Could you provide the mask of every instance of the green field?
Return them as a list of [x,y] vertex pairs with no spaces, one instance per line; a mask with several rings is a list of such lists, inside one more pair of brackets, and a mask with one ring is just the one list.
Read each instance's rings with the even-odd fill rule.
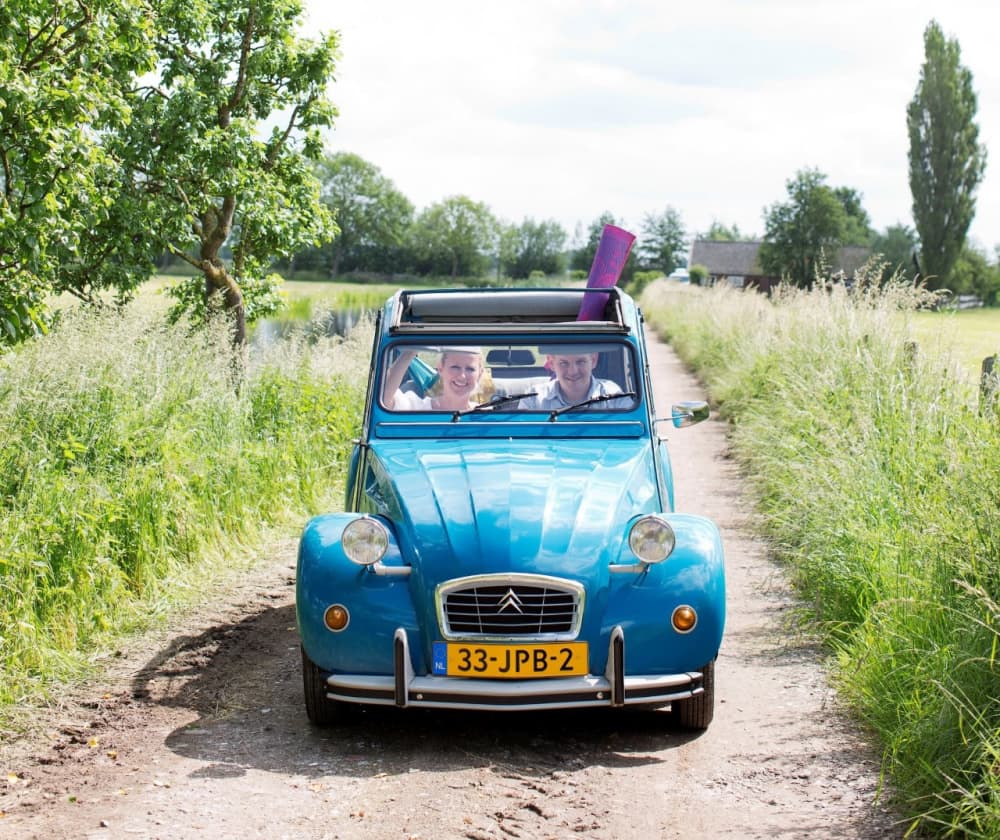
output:
[[314,306],[321,308],[352,307],[370,308],[379,305],[400,288],[400,284],[362,284],[338,281],[309,282],[292,280],[283,282],[282,286],[290,305],[295,301],[303,299],[311,300]]
[[[309,301],[311,309],[358,308],[369,308],[377,306],[400,288],[399,284],[364,284],[342,281],[316,281],[286,280],[281,285],[281,290],[291,311],[296,314],[303,301]],[[154,306],[167,305],[173,300],[162,293],[164,289],[183,278],[159,275],[144,283],[138,292],[136,303]]]
[[977,381],[980,373],[983,359],[1000,352],[1000,308],[976,309],[952,312],[919,312],[912,315],[917,341],[930,353],[949,350],[962,367]]

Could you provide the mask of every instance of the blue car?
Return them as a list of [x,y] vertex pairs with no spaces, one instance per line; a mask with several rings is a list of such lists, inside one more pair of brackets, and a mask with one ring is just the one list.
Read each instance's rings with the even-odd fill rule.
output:
[[[378,316],[362,427],[346,475],[345,512],[317,515],[304,528],[299,547],[296,594],[306,712],[315,725],[335,724],[358,704],[496,711],[605,707],[666,707],[681,728],[706,729],[714,713],[714,665],[723,635],[725,613],[724,552],[716,524],[701,516],[674,512],[670,458],[657,430],[661,423],[682,428],[709,416],[705,402],[681,402],[662,420],[654,409],[641,312],[629,296],[614,287],[599,292],[583,289],[402,290],[387,301]],[[577,319],[586,295],[602,295],[600,320]]]

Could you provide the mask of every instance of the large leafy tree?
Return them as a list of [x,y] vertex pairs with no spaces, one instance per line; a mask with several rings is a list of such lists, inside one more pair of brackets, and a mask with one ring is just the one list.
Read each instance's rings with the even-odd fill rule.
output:
[[870,244],[874,235],[869,215],[862,205],[863,195],[855,189],[847,187],[835,187],[833,193],[844,209],[844,227],[841,239],[843,245],[866,246]]
[[564,250],[567,234],[558,222],[551,220],[537,222],[528,217],[518,226],[510,226],[502,235],[501,261],[506,272],[511,278],[526,278],[534,271],[540,271],[548,275],[560,273],[565,269],[565,261]]
[[102,140],[129,118],[128,85],[133,76],[153,68],[152,28],[143,5],[125,0],[22,0],[0,4],[0,344],[18,341],[46,326],[46,299],[55,291],[68,291],[90,300],[95,290],[117,284],[124,293],[132,283],[110,273],[93,272],[84,284],[73,284],[68,274],[79,263],[89,237],[115,213],[119,167]]
[[145,235],[154,249],[171,251],[197,269],[202,295],[180,294],[181,302],[214,301],[232,317],[234,344],[244,343],[248,299],[273,300],[273,279],[265,274],[271,261],[328,238],[336,231],[329,213],[322,204],[312,164],[322,156],[321,130],[331,124],[336,112],[325,93],[337,59],[336,34],[305,40],[296,33],[303,6],[299,0],[153,0],[158,22],[156,47],[159,58],[156,77],[134,91],[130,124],[116,136],[115,152],[122,162],[122,174],[130,189],[110,236]]
[[826,176],[816,169],[804,169],[786,183],[788,201],[772,204],[764,213],[765,236],[757,256],[763,271],[787,278],[796,285],[806,287],[811,286],[822,266],[834,263],[842,246],[846,244],[863,244],[869,235],[867,214],[861,209],[859,193],[847,188],[833,189],[826,184]]
[[199,287],[181,292],[183,303],[217,298],[233,318],[235,342],[245,339],[247,291],[251,300],[275,301],[264,267],[305,244],[329,237],[335,229],[321,202],[310,162],[321,155],[320,130],[331,124],[335,112],[325,93],[336,59],[336,37],[330,34],[315,41],[298,38],[296,28],[302,11],[301,0],[149,0],[138,3],[121,0],[28,0],[0,6],[0,272],[0,333],[15,340],[44,323],[43,299],[53,291],[68,291],[88,301],[104,288],[116,288],[123,296],[148,276],[165,250],[180,256],[200,271]]
[[940,288],[948,283],[949,275],[963,249],[967,233],[975,212],[975,193],[985,171],[986,150],[978,141],[978,127],[975,121],[977,102],[970,71],[961,65],[959,43],[946,38],[937,22],[931,21],[924,33],[925,57],[915,95],[907,110],[909,137],[909,180],[913,203],[913,215],[921,246],[922,273],[930,288]]
[[460,276],[479,276],[485,273],[497,245],[499,224],[487,206],[463,195],[449,197],[428,207],[419,214],[411,230],[412,248],[424,271],[431,273],[446,274],[453,278]]
[[665,275],[669,275],[685,261],[686,245],[685,239],[686,235],[680,213],[674,208],[668,206],[661,214],[649,213],[643,218],[642,233],[637,249],[640,263],[645,269],[654,269],[662,271]]
[[322,186],[322,200],[335,216],[339,233],[332,242],[322,247],[323,265],[332,277],[343,271],[363,270],[378,271],[401,270],[400,255],[407,231],[413,221],[414,209],[412,204],[375,165],[352,153],[341,152],[324,157],[318,164],[317,174]]

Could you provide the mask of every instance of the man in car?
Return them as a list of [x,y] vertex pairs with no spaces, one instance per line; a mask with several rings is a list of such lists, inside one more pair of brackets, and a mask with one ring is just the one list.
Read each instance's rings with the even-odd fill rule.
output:
[[[528,410],[555,410],[575,405],[600,397],[622,393],[620,387],[614,382],[592,376],[598,361],[598,353],[570,354],[549,354],[545,365],[554,372],[555,378],[536,387],[536,396],[527,397],[518,402],[518,408]],[[599,409],[631,408],[633,404],[632,396],[592,402],[591,408]]]

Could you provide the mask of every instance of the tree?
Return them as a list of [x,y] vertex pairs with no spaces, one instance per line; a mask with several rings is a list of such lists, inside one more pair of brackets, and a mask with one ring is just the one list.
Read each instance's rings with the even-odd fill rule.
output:
[[872,229],[869,215],[862,205],[862,195],[857,190],[847,187],[838,187],[833,189],[833,193],[844,209],[845,215],[845,225],[841,237],[841,245],[869,246],[874,234]]
[[427,273],[447,274],[454,279],[459,276],[479,276],[485,273],[494,250],[499,231],[499,224],[485,204],[475,202],[465,196],[453,196],[430,206],[420,213],[411,230],[411,247]]
[[[786,203],[775,203],[765,211],[765,237],[758,253],[759,264],[766,272],[788,278],[795,285],[809,287],[822,267],[837,259],[841,247],[857,236],[859,230],[867,224],[867,215],[860,207],[860,197],[854,191],[843,188],[836,190],[825,184],[826,176],[815,169],[805,169],[785,184],[789,199]],[[857,197],[857,207],[848,206]]]
[[925,57],[915,95],[907,110],[909,138],[909,181],[913,203],[913,215],[921,246],[921,272],[931,288],[941,288],[948,283],[950,273],[962,251],[968,230],[975,213],[975,192],[983,177],[987,151],[978,141],[978,127],[974,120],[978,106],[970,72],[960,64],[960,49],[957,40],[945,38],[939,25],[932,19],[924,33]]
[[729,227],[715,220],[714,219],[707,232],[699,238],[710,241],[740,241],[745,238],[741,233],[737,225]]
[[520,231],[519,226],[501,220],[498,224],[497,239],[497,261],[496,266],[497,280],[499,281],[504,272],[510,273],[512,267],[517,260],[520,244]]
[[640,265],[643,269],[661,271],[668,276],[679,266],[686,262],[686,252],[685,231],[679,212],[669,205],[661,214],[648,213],[643,219],[642,234],[637,251]]
[[[288,257],[303,246],[328,240],[337,230],[319,197],[319,186],[310,164],[322,155],[321,129],[331,125],[336,112],[325,96],[338,54],[334,33],[310,40],[295,36],[302,9],[301,0],[216,0],[211,4],[177,0],[156,0],[158,77],[137,88],[132,98],[132,120],[113,138],[128,192],[107,234],[119,241],[134,235],[146,237],[146,254],[166,250],[182,258],[200,273],[198,301],[218,303],[232,319],[234,345],[243,345],[247,318],[254,318],[253,301],[258,295],[265,309],[274,301],[274,279],[264,273],[274,258]],[[183,306],[195,300],[191,285],[177,294]],[[262,135],[264,121],[272,121],[269,133]]]
[[67,282],[67,274],[78,262],[82,244],[114,212],[118,178],[118,164],[103,145],[102,138],[128,118],[127,88],[133,75],[152,70],[151,28],[141,5],[121,0],[94,0],[89,3],[25,0],[0,5],[0,344],[16,342],[46,327],[46,298],[54,292],[66,290],[90,300],[93,291],[117,282],[124,294],[137,281],[109,274],[95,274],[79,287]]
[[977,295],[986,305],[995,305],[1000,291],[1000,266],[990,264],[986,254],[967,245],[963,249],[956,261],[950,276],[951,287],[954,292]]
[[322,186],[322,199],[332,212],[340,231],[334,240],[321,248],[325,266],[334,278],[342,271],[364,270],[375,271],[391,271],[399,268],[399,250],[413,220],[414,206],[377,167],[355,154],[342,152],[325,157],[317,166],[317,175]]
[[898,272],[902,275],[911,277],[916,273],[914,260],[918,245],[915,233],[910,227],[901,224],[897,224],[888,227],[884,233],[874,235],[872,241],[872,248],[875,253],[881,255],[887,264],[885,274],[891,276]]
[[563,251],[567,237],[565,230],[554,220],[537,222],[529,218],[523,221],[521,225],[511,228],[501,236],[501,261],[503,269],[510,277],[521,279],[529,277],[532,271],[539,271],[548,275],[560,273],[565,270],[565,258]]

